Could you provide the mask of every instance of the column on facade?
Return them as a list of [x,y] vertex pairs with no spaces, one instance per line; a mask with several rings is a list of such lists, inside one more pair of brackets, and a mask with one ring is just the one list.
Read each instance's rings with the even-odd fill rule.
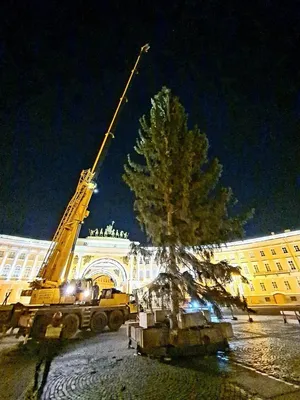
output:
[[133,277],[134,261],[134,256],[132,255],[130,255],[129,260],[129,269],[128,286],[128,293],[131,293],[132,291],[132,283]]
[[37,253],[33,263],[32,270],[29,278],[30,282],[31,280],[35,280],[33,279],[37,276],[35,276],[35,272],[38,261],[39,255],[41,254]]
[[7,260],[8,256],[10,252],[10,249],[7,249],[7,251],[3,258],[3,259],[0,266],[0,274],[1,274]]
[[[37,263],[35,268],[36,268],[35,276],[37,276],[42,266],[45,259],[45,253],[44,253],[40,251],[37,256],[38,256],[37,259]],[[42,257],[42,258],[40,261],[39,258],[41,255]],[[37,265],[40,264],[39,266]]]
[[23,250],[18,250],[20,251],[16,252],[16,255],[11,267],[11,268],[6,279],[6,280],[10,280],[12,275],[12,273],[15,267],[19,257],[22,251]]
[[140,268],[141,260],[141,256],[139,255],[137,259],[137,277],[136,279],[139,283],[140,279]]
[[77,254],[78,258],[78,261],[76,267],[76,269],[75,278],[78,279],[80,278],[80,269],[83,257],[78,255]]
[[131,293],[131,287],[132,271],[132,255],[130,255],[128,260],[128,264],[129,270],[127,276],[127,285],[126,289],[127,293]]
[[30,255],[30,252],[28,252],[24,260],[24,262],[22,268],[20,272],[20,276],[19,276],[18,280],[22,280],[23,275],[25,270],[28,259]]
[[151,255],[150,262],[150,279],[153,280],[154,278],[154,267],[153,267],[154,265],[155,255]]

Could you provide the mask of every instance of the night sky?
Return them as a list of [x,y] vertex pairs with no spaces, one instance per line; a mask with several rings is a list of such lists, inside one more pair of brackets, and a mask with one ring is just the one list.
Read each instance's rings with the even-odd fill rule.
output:
[[251,237],[299,227],[300,203],[299,193],[300,185],[299,149],[300,139],[300,68],[299,63],[300,39],[300,1],[226,1],[222,0],[150,1],[46,1],[7,0],[0,3],[0,129],[1,135],[0,158],[0,233],[45,239],[50,239],[69,200],[75,189],[81,170],[92,166],[96,154],[140,47],[149,41],[152,50],[144,57],[129,94],[129,101],[122,111],[112,143],[98,179],[99,193],[93,197],[89,208],[91,213],[84,225],[81,236],[86,236],[89,228],[104,227],[114,219],[117,228],[129,231],[131,239],[144,240],[133,213],[133,197],[121,177],[127,153],[132,152],[138,129],[138,118],[150,110],[150,98],[165,85],[179,96],[189,115],[191,124],[197,123],[208,136],[210,143],[210,154],[219,158],[224,167],[222,183],[231,187],[239,201],[237,211],[256,208],[255,218],[246,226],[246,236]]

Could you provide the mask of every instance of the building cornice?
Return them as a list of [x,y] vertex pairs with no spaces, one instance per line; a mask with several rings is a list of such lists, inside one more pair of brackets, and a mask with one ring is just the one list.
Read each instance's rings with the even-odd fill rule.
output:
[[16,245],[25,246],[36,246],[40,247],[47,248],[50,246],[51,242],[46,240],[42,240],[29,238],[14,236],[0,234],[0,242],[11,246],[18,246]]
[[221,248],[225,248],[237,246],[248,245],[254,244],[258,242],[271,241],[281,239],[285,239],[291,237],[300,235],[300,230],[294,230],[296,231],[292,231],[276,234],[271,234],[271,235],[254,238],[236,241],[230,242],[223,244],[221,244]]
[[[76,245],[76,250],[80,252],[85,251],[99,249],[120,249],[129,250],[130,246],[133,242],[128,239],[112,237],[94,237],[90,236],[85,238],[79,238]],[[220,251],[240,246],[247,246],[262,242],[272,241],[290,238],[296,236],[300,236],[300,230],[295,230],[293,231],[289,231],[277,234],[273,234],[266,236],[259,237],[236,241],[225,243],[218,246]],[[0,234],[0,244],[16,247],[17,246],[33,246],[47,249],[50,245],[52,241],[15,236]],[[155,250],[155,247],[151,246],[149,250]],[[218,251],[218,247],[216,247],[216,251]]]

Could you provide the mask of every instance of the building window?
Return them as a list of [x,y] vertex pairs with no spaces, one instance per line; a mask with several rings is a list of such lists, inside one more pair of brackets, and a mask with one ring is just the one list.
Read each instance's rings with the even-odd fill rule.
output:
[[270,272],[271,270],[270,266],[267,262],[265,265],[266,269],[266,271]]
[[135,281],[137,273],[136,267],[134,267],[132,273],[132,279],[134,279]]
[[249,270],[247,265],[245,265],[243,266],[245,274],[249,274]]
[[265,297],[265,301],[268,302],[272,301],[271,300],[270,297]]
[[239,258],[244,258],[244,253],[239,253]]
[[295,245],[294,248],[297,253],[298,251],[299,253],[300,249],[298,245]]
[[266,288],[264,283],[260,283],[260,284],[262,291],[266,291]]
[[28,260],[34,260],[35,256],[35,254],[30,254]]
[[12,265],[5,265],[5,266],[2,271],[1,276],[3,277],[7,277],[9,273],[11,266]]
[[276,265],[279,271],[282,271],[283,270],[282,266],[280,262],[276,262]]
[[292,260],[288,260],[288,263],[291,270],[296,270],[296,268]]
[[146,270],[146,279],[149,279],[150,277],[150,270]]
[[265,255],[264,251],[260,251],[260,255],[262,256],[266,256]]
[[290,297],[291,301],[297,301],[297,297],[296,296],[292,296]]
[[42,266],[41,264],[37,266],[36,267],[35,271],[35,275],[36,277],[39,273]]
[[249,252],[249,256],[250,258],[254,258],[254,252]]
[[19,265],[17,265],[14,269],[12,274],[11,277],[14,278],[18,278],[21,272],[21,266]]
[[29,267],[26,267],[24,271],[23,278],[23,279],[27,279],[30,275],[31,269],[30,265]]
[[255,290],[253,284],[250,282],[249,284],[251,292],[252,291],[254,291]]
[[24,260],[26,255],[27,254],[24,253],[20,254],[19,259]]
[[146,257],[144,260],[146,265],[149,265],[150,263],[150,257]]
[[8,256],[9,259],[11,259],[15,258],[16,253],[14,252],[10,252]]
[[256,273],[260,272],[259,271],[258,265],[256,264],[254,264],[253,267]]
[[291,289],[290,285],[288,281],[284,281],[285,286],[287,290],[291,290]]
[[144,272],[145,271],[141,270],[139,272],[139,280],[142,281],[143,281],[144,277]]
[[271,249],[271,253],[272,255],[276,255],[276,251],[273,249]]
[[272,284],[272,285],[274,289],[278,289],[277,283],[273,281]]
[[0,251],[0,257],[4,257],[4,251]]
[[297,283],[300,288],[300,277],[297,277]]
[[283,254],[284,252],[285,254],[289,252],[288,251],[286,247],[282,247]]

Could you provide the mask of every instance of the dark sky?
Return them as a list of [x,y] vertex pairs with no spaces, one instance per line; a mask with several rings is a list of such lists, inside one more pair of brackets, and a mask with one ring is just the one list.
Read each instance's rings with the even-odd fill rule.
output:
[[87,235],[87,229],[104,226],[114,219],[118,228],[129,231],[133,240],[143,238],[133,213],[133,198],[121,177],[127,153],[131,152],[137,135],[139,117],[149,111],[151,98],[164,84],[178,95],[189,114],[191,124],[197,123],[208,135],[211,155],[218,156],[224,166],[222,184],[231,186],[239,201],[238,210],[256,207],[255,217],[247,227],[247,237],[299,227],[300,201],[299,195],[300,183],[299,155],[300,133],[300,68],[299,63],[300,1],[226,1],[222,0],[150,1],[63,1],[7,0],[0,3],[0,126],[1,136],[0,159],[0,233],[49,239],[53,234],[66,205],[74,191],[81,170],[91,166],[139,49],[146,42],[151,43],[151,50],[144,58],[129,94],[129,101],[122,112],[113,141],[98,180],[99,193],[93,197],[90,206],[91,213],[84,226],[82,236]]

